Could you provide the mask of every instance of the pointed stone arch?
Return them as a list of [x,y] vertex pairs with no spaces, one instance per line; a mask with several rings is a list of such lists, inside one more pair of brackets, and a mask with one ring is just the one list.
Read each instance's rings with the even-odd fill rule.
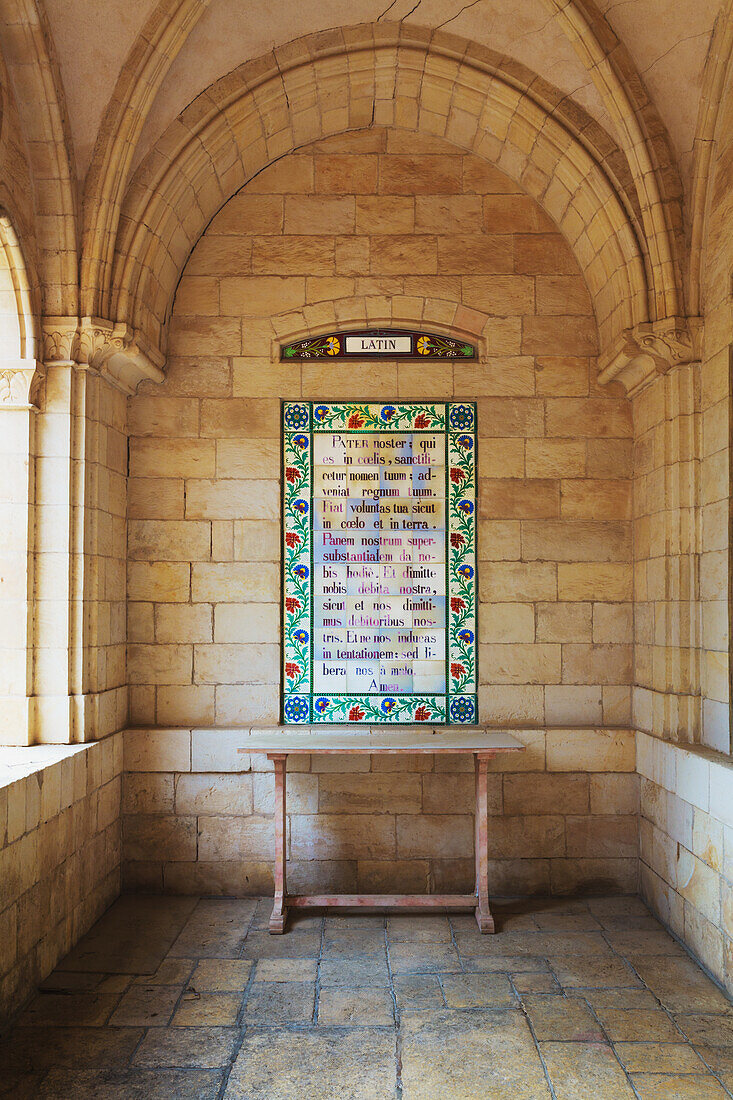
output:
[[191,250],[215,212],[252,177],[276,159],[311,141],[375,123],[442,137],[495,163],[539,202],[565,235],[577,257],[592,294],[604,352],[608,355],[634,326],[664,321],[670,265],[656,260],[649,248],[635,194],[614,169],[614,147],[606,135],[605,150],[580,133],[542,84],[517,65],[506,71],[497,57],[447,36],[419,36],[403,27],[378,26],[304,39],[228,75],[187,108],[142,164],[131,182],[122,212],[110,296],[99,304],[101,314],[123,317],[153,344],[163,348],[174,287]]
[[34,290],[29,277],[20,241],[10,216],[0,208],[0,405],[19,405],[23,407],[33,404],[39,380],[37,313],[33,300]]

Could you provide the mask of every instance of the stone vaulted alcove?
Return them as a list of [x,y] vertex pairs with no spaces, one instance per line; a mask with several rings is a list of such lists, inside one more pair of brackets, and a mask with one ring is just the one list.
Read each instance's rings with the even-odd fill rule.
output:
[[[16,1095],[94,1095],[105,1072],[121,1095],[288,1096],[293,1026],[331,1092],[369,1063],[359,1096],[422,1096],[445,1087],[436,1058],[449,1028],[466,1046],[456,1096],[477,1096],[474,1068],[494,1064],[493,1027],[521,1060],[503,1095],[581,1093],[582,1065],[614,1096],[726,1096],[733,1087],[725,1039],[733,977],[733,790],[729,705],[731,225],[730,12],[714,3],[653,13],[533,0],[520,21],[501,0],[450,12],[441,0],[416,10],[341,12],[252,13],[248,24],[228,1],[145,4],[124,16],[107,0],[87,28],[104,63],[93,79],[99,107],[81,99],[69,52],[82,5],[0,5],[0,360],[3,478],[0,501],[0,1017],[9,1022],[47,980],[7,1042]],[[475,402],[478,727],[513,736],[522,750],[488,761],[486,838],[474,821],[474,761],[461,753],[291,756],[285,822],[278,833],[275,767],[258,745],[279,735],[282,712],[282,402]],[[471,895],[475,844],[483,845],[498,930],[482,938],[467,916],[297,918],[281,940],[266,933],[276,841],[287,855],[289,890],[297,895]],[[374,330],[426,331],[469,343],[475,358],[282,359],[282,347],[316,336]],[[100,1064],[73,1066],[75,1016],[94,1038]],[[39,1069],[29,1062],[35,1026],[49,1038]],[[347,1070],[333,1062],[328,1027],[344,1040]],[[667,53],[649,35],[650,19],[667,23]],[[274,1078],[257,1068],[280,1056],[284,1069]],[[116,46],[94,20],[119,23]]]

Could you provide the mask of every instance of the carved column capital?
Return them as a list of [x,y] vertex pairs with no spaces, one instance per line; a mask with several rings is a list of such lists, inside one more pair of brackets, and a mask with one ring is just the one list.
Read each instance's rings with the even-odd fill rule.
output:
[[126,392],[133,393],[142,380],[162,381],[164,377],[162,369],[164,358],[158,350],[148,345],[126,324],[93,317],[73,318],[48,317],[43,324],[44,359],[47,364],[79,364],[97,372]]
[[34,359],[18,359],[16,360],[0,360],[0,408],[14,408],[27,409],[36,407],[38,391],[42,382],[43,374],[42,364]]
[[673,317],[651,322],[643,322],[623,331],[616,343],[607,351],[600,356],[598,381],[603,384],[613,381],[620,381],[626,389],[629,396],[633,396],[658,376],[678,366],[697,361],[701,355],[702,318]]

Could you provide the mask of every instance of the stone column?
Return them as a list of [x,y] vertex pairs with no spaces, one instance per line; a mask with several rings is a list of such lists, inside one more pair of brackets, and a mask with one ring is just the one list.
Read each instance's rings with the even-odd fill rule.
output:
[[29,714],[32,683],[32,636],[34,505],[35,488],[33,460],[36,408],[34,400],[40,379],[36,360],[1,361],[0,364],[0,528],[0,707],[3,717],[0,743],[25,746],[30,743]]
[[120,729],[126,722],[127,695],[125,668],[124,561],[126,550],[126,399],[143,379],[162,381],[162,371],[140,348],[126,328],[96,319],[48,318],[44,325],[46,385],[44,402],[36,423],[36,539],[33,694],[30,722],[33,741],[69,743],[94,740]]

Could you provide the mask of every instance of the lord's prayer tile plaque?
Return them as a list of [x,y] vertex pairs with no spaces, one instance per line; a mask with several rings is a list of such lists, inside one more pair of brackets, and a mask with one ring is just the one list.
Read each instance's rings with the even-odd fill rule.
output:
[[461,724],[477,722],[475,476],[476,447],[475,406],[469,403],[402,403],[388,404],[284,402],[283,409],[283,721],[287,723],[404,723]]

